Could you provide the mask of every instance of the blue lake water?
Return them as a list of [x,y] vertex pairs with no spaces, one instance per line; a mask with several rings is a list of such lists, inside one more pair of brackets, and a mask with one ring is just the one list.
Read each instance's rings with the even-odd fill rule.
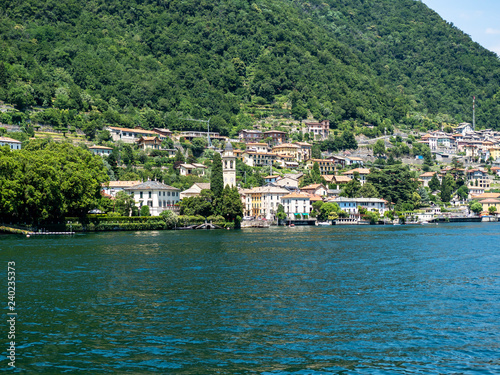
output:
[[[7,314],[7,261],[16,261],[17,283],[16,372],[32,374],[86,373],[97,374],[115,373],[232,374],[500,374],[500,223],[460,223],[422,226],[358,226],[277,228],[239,231],[174,231],[79,234],[73,237],[40,237],[0,236],[0,258],[4,268],[0,298],[2,309]],[[0,334],[4,359],[7,351],[7,326],[4,322]],[[3,359],[1,371],[12,371]]]

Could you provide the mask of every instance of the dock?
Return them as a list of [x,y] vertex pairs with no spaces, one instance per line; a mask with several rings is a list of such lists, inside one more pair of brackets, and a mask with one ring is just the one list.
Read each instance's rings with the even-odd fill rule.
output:
[[73,235],[76,233],[74,232],[29,232],[26,234],[31,235]]

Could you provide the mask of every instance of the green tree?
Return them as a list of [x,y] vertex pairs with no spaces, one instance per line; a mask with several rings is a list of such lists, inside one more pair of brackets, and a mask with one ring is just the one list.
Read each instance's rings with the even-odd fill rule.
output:
[[316,159],[321,159],[321,149],[319,144],[314,144],[312,147],[311,154],[311,158]]
[[108,178],[101,157],[92,155],[90,152],[67,143],[56,143],[44,140],[33,140],[23,149],[15,152],[1,148],[0,157],[0,216],[13,222],[42,223],[49,221],[63,221],[65,216],[73,216],[84,217],[90,209],[98,206],[101,198],[101,184],[107,182]]
[[288,217],[287,216],[284,210],[284,206],[281,204],[279,204],[278,207],[276,217],[280,220],[284,220]]
[[459,199],[465,200],[468,198],[469,190],[467,186],[465,185],[463,185],[459,187],[456,193],[461,198]]
[[180,203],[180,211],[181,215],[200,215],[206,217],[213,215],[215,212],[214,204],[215,204],[214,196],[211,190],[202,190],[199,196],[191,197],[187,197],[183,199]]
[[440,189],[441,188],[441,184],[437,176],[437,173],[434,173],[434,174],[429,182],[429,184],[428,185],[431,191],[435,191]]
[[429,195],[427,191],[424,187],[419,187],[418,191],[418,195],[419,195],[421,200],[421,204],[428,205],[429,203]]
[[201,156],[201,155],[207,147],[208,145],[207,140],[204,138],[194,138],[192,141],[192,151],[194,156],[197,157]]
[[143,205],[142,207],[141,205],[140,212],[140,216],[150,216],[150,210],[148,205]]
[[185,162],[185,158],[182,154],[180,150],[181,149],[177,149],[174,159],[174,162],[179,162],[183,163]]
[[480,213],[483,209],[482,204],[476,201],[472,201],[469,206],[470,210],[474,212],[476,215]]
[[178,224],[179,221],[178,216],[176,213],[170,210],[163,210],[160,215],[163,219],[165,222],[166,229],[171,229],[175,228]]
[[124,164],[128,166],[133,164],[134,160],[134,155],[132,147],[128,144],[124,144],[122,150],[122,160]]
[[334,220],[338,218],[338,214],[341,210],[337,203],[332,203],[328,202],[321,205],[320,210],[319,208],[320,214],[318,215],[318,219],[322,221],[327,220]]
[[340,194],[342,196],[352,198],[359,196],[359,192],[361,188],[361,184],[359,180],[359,173],[355,172],[354,177],[354,178],[350,180],[347,184],[345,184]]
[[357,193],[357,197],[372,198],[378,198],[379,196],[378,192],[373,184],[369,182],[365,182],[365,184],[361,186],[361,187]]
[[418,188],[418,183],[414,175],[410,171],[408,166],[404,165],[391,165],[379,170],[373,168],[367,177],[367,181],[373,184],[380,196],[390,202],[396,202],[400,201],[403,203],[408,202],[412,202],[412,195]]
[[223,172],[222,160],[220,154],[216,152],[214,156],[212,164],[210,184],[211,190],[215,199],[221,198],[224,189]]
[[132,208],[135,204],[135,202],[132,195],[128,194],[123,191],[121,191],[116,194],[115,199],[115,204],[114,211],[119,213],[122,216],[130,216],[132,212]]
[[444,202],[448,202],[451,200],[455,185],[455,181],[453,177],[449,172],[442,180],[441,189],[441,200]]
[[342,133],[341,139],[342,143],[342,148],[345,149],[357,149],[358,145],[354,136],[352,132],[347,130]]
[[491,215],[495,215],[497,211],[496,206],[490,206],[488,209],[489,214]]
[[413,192],[412,197],[412,202],[411,202],[414,207],[420,207],[422,202],[421,197],[417,192]]
[[9,93],[9,102],[14,104],[15,108],[19,110],[23,111],[35,103],[33,96],[33,88],[28,84],[19,84],[12,87]]
[[386,150],[385,146],[385,142],[381,139],[380,139],[374,144],[373,151],[374,156],[380,156],[385,154]]
[[227,184],[223,191],[221,202],[219,206],[219,214],[225,218],[226,220],[231,222],[236,220],[239,216],[240,219],[243,215],[243,205],[240,196],[236,187],[230,187]]

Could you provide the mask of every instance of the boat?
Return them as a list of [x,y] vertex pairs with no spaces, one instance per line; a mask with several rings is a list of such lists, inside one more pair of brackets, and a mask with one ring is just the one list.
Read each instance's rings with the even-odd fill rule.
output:
[[426,225],[430,223],[426,221],[423,221],[419,224],[424,225]]
[[295,227],[295,225],[294,224],[290,224],[289,227]]
[[329,222],[317,222],[316,225],[319,226],[329,226],[332,224]]

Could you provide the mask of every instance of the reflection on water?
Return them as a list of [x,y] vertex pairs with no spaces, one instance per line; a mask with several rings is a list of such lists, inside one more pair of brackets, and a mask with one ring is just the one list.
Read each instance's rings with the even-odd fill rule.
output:
[[0,237],[0,253],[4,261],[15,260],[18,268],[17,300],[18,306],[18,372],[37,373],[118,373],[235,374],[254,373],[277,374],[336,374],[355,373],[378,374],[423,373],[499,374],[499,275],[500,225],[492,224],[450,224],[435,226],[300,227],[237,231],[168,231],[89,234],[63,238],[42,238]]

